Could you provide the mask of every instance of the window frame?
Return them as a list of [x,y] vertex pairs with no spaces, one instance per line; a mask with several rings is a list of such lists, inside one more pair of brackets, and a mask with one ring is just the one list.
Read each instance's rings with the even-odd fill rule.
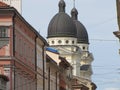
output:
[[0,38],[8,38],[9,36],[9,31],[8,33],[9,27],[7,26],[0,26]]

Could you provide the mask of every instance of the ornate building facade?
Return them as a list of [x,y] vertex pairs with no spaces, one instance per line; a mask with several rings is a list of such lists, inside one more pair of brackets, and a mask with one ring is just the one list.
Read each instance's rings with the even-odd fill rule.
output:
[[[71,18],[66,12],[65,14],[65,9],[66,5],[64,1],[65,0],[60,0],[58,5],[59,7],[59,11],[52,19],[49,24],[48,29],[48,34],[47,39],[50,46],[58,50],[60,54],[61,57],[65,57],[68,62],[70,63],[73,68],[73,73],[74,79],[76,79],[76,77],[79,82],[81,79],[78,80],[78,78],[80,78],[86,79],[86,83],[88,79],[90,83],[91,82],[92,69],[91,64],[93,60],[93,56],[92,53],[89,52],[89,43],[88,34],[86,29],[82,23],[78,20],[78,12],[76,8],[73,8],[71,11]],[[89,87],[89,90],[93,90],[90,88],[93,86],[86,86]]]
[[92,53],[89,52],[89,40],[87,31],[83,24],[78,20],[78,12],[76,8],[74,7],[71,11],[71,17],[73,20],[73,21],[75,24],[77,32],[77,41],[76,46],[78,46],[81,51],[80,56],[81,56],[80,59],[80,77],[85,78],[91,80],[92,70],[91,64],[94,58],[93,57]]

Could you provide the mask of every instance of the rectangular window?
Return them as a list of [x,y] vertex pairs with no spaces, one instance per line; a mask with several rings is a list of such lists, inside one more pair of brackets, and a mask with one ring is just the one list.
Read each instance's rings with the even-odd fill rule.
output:
[[0,27],[0,37],[8,37],[8,27]]

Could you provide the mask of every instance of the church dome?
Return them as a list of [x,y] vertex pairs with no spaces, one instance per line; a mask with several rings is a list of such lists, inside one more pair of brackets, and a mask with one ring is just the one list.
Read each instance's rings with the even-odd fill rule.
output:
[[78,20],[77,18],[78,12],[76,8],[73,8],[71,11],[72,18],[76,26],[77,32],[77,41],[78,43],[89,44],[88,34],[86,29],[83,24],[79,21]]
[[60,0],[59,5],[59,11],[52,19],[49,24],[48,29],[48,38],[53,37],[77,37],[77,32],[76,27],[73,21],[69,15],[65,13],[65,6],[66,6],[64,1],[62,0]]
[[75,22],[77,30],[77,42],[80,43],[88,44],[89,43],[88,34],[86,29],[82,23],[76,20],[73,22]]

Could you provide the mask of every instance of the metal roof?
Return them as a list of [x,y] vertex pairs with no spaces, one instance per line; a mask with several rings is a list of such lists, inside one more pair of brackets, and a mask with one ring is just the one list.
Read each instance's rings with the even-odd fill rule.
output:
[[59,5],[59,11],[52,19],[49,24],[48,29],[48,38],[53,37],[77,37],[77,32],[75,24],[72,19],[69,15],[65,13],[65,2],[62,0],[60,0]]
[[88,44],[89,43],[88,34],[86,29],[83,24],[79,21],[78,20],[78,12],[76,8],[74,7],[71,11],[71,15],[74,22],[76,26],[77,32],[77,42],[79,43],[83,43]]
[[46,50],[51,52],[59,54],[58,50],[55,49],[51,47],[47,47]]

